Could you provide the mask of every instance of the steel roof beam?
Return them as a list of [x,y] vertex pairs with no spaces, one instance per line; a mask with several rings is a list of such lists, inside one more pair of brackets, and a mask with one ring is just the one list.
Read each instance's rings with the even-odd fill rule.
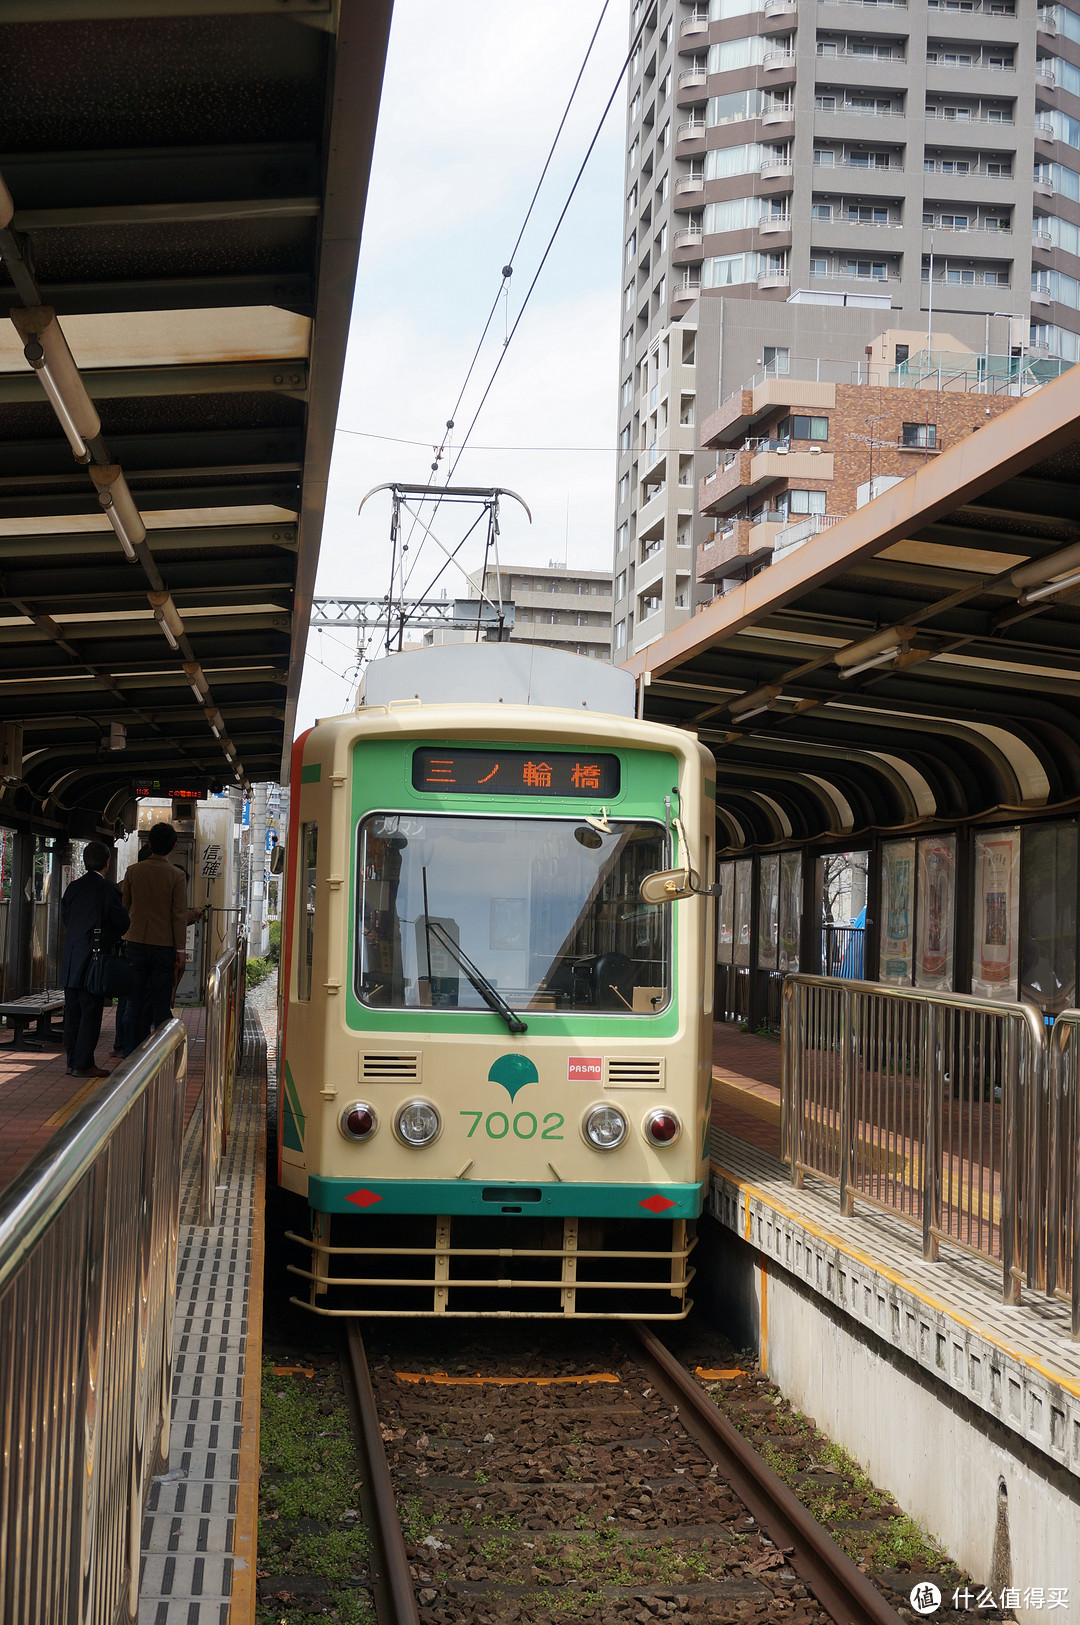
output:
[[[43,283],[39,291],[42,302],[54,308],[59,316],[93,314],[133,313],[150,311],[273,306],[307,317],[314,315],[315,291],[312,275],[302,272],[134,279],[79,283]],[[26,303],[15,288],[0,287],[0,312]]]
[[[297,541],[295,523],[281,522],[248,525],[196,526],[152,529],[147,532],[156,557],[166,558],[187,552],[270,547],[295,553]],[[35,530],[0,537],[0,559],[14,558],[38,561],[44,556],[74,556],[84,560],[87,556],[107,556],[110,561],[121,557],[119,544],[113,531],[106,526],[94,531],[49,534]],[[200,567],[210,569],[210,561],[200,560]]]
[[[208,509],[274,506],[292,513],[300,511],[300,482],[272,483],[263,480],[246,483],[236,481],[167,486],[143,484],[134,491],[142,511],[185,509]],[[89,514],[100,516],[100,508],[92,494],[58,492],[53,495],[0,496],[0,518],[53,518]],[[169,471],[174,479],[184,477],[184,470]],[[151,542],[156,533],[150,530],[149,535]],[[217,470],[219,476],[227,471]]]
[[[265,392],[303,398],[308,384],[307,358],[278,360],[104,369],[81,369],[80,374],[88,393],[94,400]],[[41,386],[32,372],[0,373],[0,404],[41,404]],[[114,449],[123,444],[123,437],[111,437]]]

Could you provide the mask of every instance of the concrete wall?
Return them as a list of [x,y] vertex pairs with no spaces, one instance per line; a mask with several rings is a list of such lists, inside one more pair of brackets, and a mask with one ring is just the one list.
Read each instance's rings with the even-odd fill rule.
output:
[[[886,1341],[876,1337],[721,1225],[707,1221],[697,1256],[697,1300],[739,1347],[757,1348],[764,1369],[791,1402],[855,1457],[871,1476],[981,1584],[1018,1587],[1067,1587],[1072,1610],[1080,1604],[1080,1486],[1074,1476],[932,1377]],[[1007,1498],[1007,1546],[997,1535],[1001,1485]],[[1018,1619],[1044,1618],[1046,1611],[1020,1607]]]

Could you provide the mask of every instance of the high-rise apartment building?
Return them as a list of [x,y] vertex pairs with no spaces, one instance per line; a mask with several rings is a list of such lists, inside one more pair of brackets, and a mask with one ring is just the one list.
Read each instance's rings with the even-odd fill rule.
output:
[[[606,661],[611,657],[612,582],[610,572],[585,570],[550,563],[548,567],[503,564],[498,571],[490,566],[482,581],[488,598],[497,602],[499,597],[515,607],[508,635],[509,642],[535,644]],[[425,634],[424,643],[437,644],[473,641],[475,631],[436,628]],[[468,598],[479,605],[482,579],[480,570],[470,573]]]
[[694,426],[754,372],[795,370],[820,358],[856,367],[870,342],[885,329],[946,330],[974,351],[1080,359],[1080,10],[1022,0],[715,0],[638,0],[631,22],[635,47],[628,89],[623,326],[619,399],[614,634],[616,660],[667,632],[695,607],[694,544],[703,538],[693,492],[710,465],[696,449]]

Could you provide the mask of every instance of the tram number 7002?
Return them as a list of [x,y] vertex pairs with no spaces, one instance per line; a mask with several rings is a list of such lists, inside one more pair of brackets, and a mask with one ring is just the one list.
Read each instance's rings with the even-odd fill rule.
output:
[[[535,1115],[527,1111],[518,1112],[512,1119],[503,1111],[495,1111],[485,1114],[480,1110],[462,1111],[460,1115],[474,1120],[465,1138],[472,1138],[483,1120],[485,1132],[489,1138],[502,1139],[512,1132],[515,1137],[528,1140],[536,1136],[540,1126]],[[557,1112],[549,1112],[543,1118],[543,1127],[538,1136],[543,1140],[563,1140],[564,1115]]]

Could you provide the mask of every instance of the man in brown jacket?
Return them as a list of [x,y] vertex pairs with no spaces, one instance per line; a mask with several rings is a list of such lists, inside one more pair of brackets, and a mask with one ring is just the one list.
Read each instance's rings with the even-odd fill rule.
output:
[[131,924],[126,936],[126,952],[133,974],[125,1054],[130,1054],[151,1032],[170,1020],[172,996],[176,978],[184,966],[188,909],[184,873],[167,859],[177,842],[176,832],[170,824],[160,823],[149,830],[150,857],[144,862],[129,866],[122,884],[122,901],[130,913]]

